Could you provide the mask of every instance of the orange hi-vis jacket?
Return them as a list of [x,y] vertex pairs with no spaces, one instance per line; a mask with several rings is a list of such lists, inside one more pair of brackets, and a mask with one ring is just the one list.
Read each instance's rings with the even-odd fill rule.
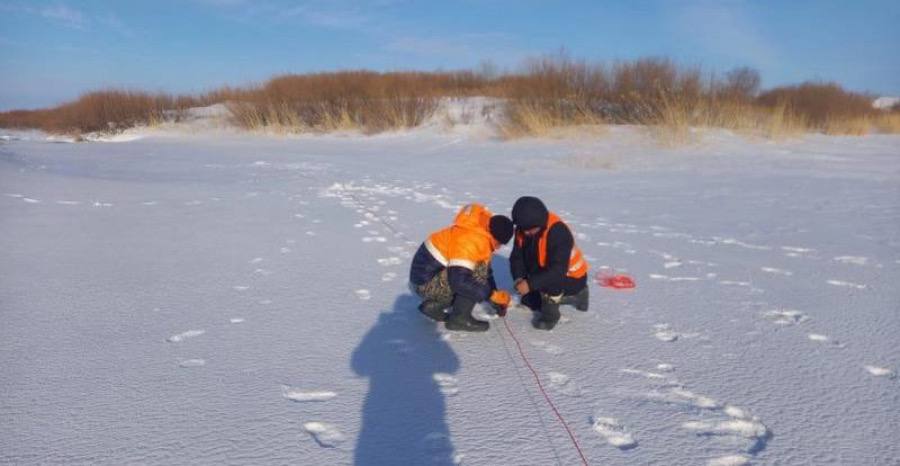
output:
[[[585,276],[588,271],[588,265],[579,248],[574,243],[571,251],[567,271],[567,276],[573,278],[580,278]],[[549,212],[547,224],[544,228],[538,243],[538,264],[542,268],[547,267],[547,239],[550,229],[557,223],[562,221],[554,212]],[[524,243],[524,233],[518,231],[516,235],[516,241],[519,247],[522,247]]]
[[490,262],[492,253],[499,246],[489,231],[491,218],[493,214],[482,205],[477,203],[472,203],[461,208],[454,220],[453,225],[431,234],[425,242],[425,246],[431,255],[439,262],[446,267],[460,266],[473,271],[477,265]]

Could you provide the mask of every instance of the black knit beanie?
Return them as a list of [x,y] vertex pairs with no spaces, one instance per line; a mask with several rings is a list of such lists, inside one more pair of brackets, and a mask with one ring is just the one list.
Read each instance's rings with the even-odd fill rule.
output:
[[535,227],[541,227],[545,226],[549,215],[546,207],[540,199],[530,196],[522,196],[515,203],[512,210],[512,220],[517,228],[526,230]]
[[511,238],[513,234],[513,226],[512,222],[508,217],[501,215],[494,215],[490,220],[489,228],[492,235],[499,243],[506,244]]

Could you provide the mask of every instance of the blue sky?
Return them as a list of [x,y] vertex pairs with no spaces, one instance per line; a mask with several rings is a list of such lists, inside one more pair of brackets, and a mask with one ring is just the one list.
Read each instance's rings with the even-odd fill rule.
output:
[[527,58],[552,53],[564,47],[570,56],[600,62],[651,56],[668,56],[679,62],[719,73],[743,64],[760,70],[764,88],[812,79],[836,81],[851,89],[885,95],[900,95],[900,1],[764,0],[658,0],[606,1],[490,0],[428,1],[378,0],[362,1],[212,0],[46,1],[0,0],[0,109],[44,107],[73,99],[86,90],[113,87],[173,92],[202,92],[224,84],[237,85],[261,82],[277,73],[363,68],[381,71],[403,69],[426,70],[472,68],[489,59],[501,68],[514,69]]

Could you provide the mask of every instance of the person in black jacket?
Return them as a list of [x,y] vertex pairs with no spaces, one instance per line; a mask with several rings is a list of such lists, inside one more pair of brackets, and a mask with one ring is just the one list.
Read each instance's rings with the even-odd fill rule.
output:
[[547,330],[553,329],[560,318],[559,305],[572,305],[580,311],[587,311],[589,303],[587,280],[588,265],[576,245],[570,229],[558,216],[548,210],[542,201],[536,197],[524,196],[515,202],[512,212],[512,220],[515,226],[515,242],[510,258],[511,272],[517,292],[521,295],[521,303],[540,313],[533,323],[535,328]]

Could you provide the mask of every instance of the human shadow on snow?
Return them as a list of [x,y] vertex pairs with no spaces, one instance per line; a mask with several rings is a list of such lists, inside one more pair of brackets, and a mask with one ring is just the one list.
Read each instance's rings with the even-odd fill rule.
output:
[[362,409],[362,423],[354,453],[354,465],[453,464],[454,449],[447,422],[445,396],[443,392],[452,393],[456,383],[451,374],[458,372],[459,360],[449,344],[441,338],[434,324],[417,311],[419,299],[409,294],[398,296],[391,311],[382,312],[352,354],[351,367],[356,374],[369,378],[369,390]]

